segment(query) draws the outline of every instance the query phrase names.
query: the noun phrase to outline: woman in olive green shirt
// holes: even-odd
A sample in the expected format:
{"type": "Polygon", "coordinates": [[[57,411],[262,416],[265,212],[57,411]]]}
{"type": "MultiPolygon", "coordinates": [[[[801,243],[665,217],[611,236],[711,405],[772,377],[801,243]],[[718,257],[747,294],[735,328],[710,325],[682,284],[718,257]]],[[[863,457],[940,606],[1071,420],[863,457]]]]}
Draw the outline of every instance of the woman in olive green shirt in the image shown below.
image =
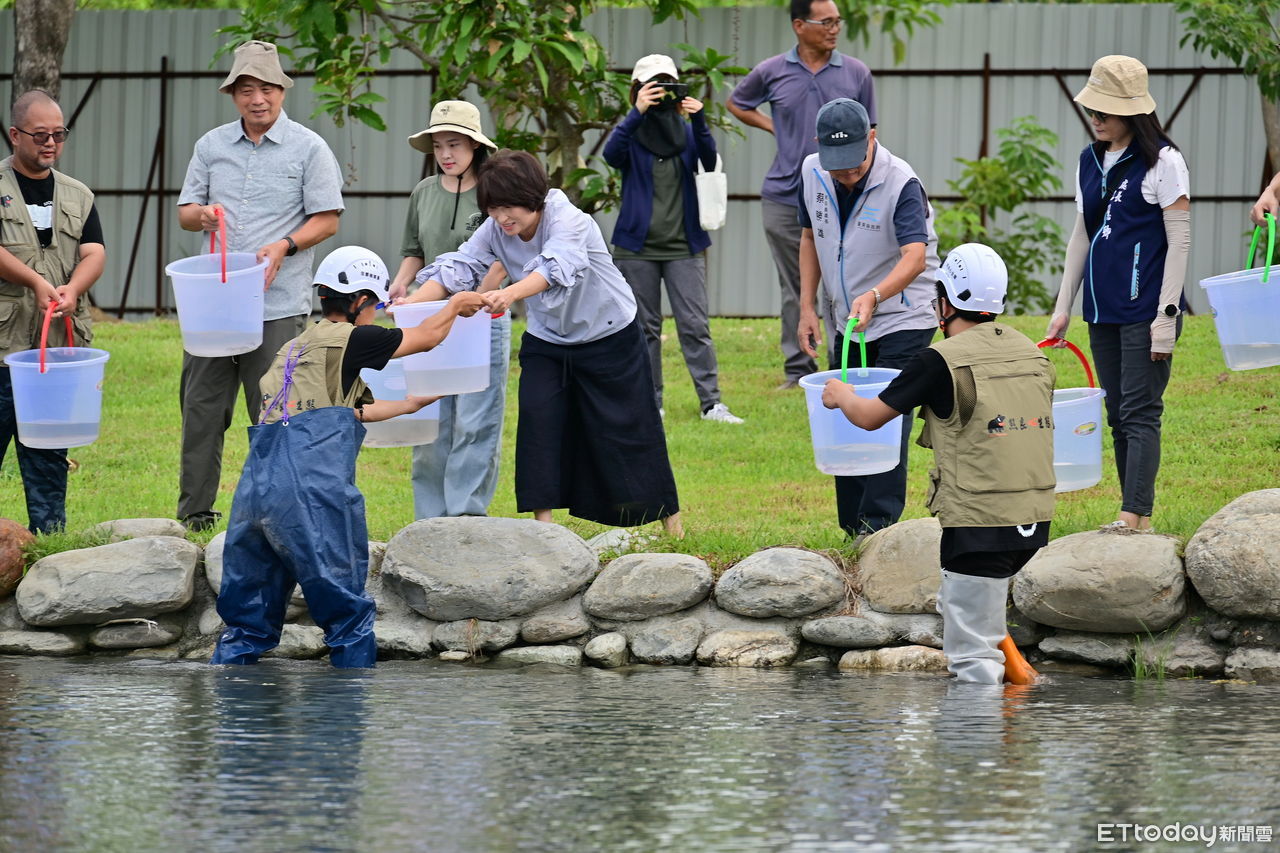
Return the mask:
{"type": "MultiPolygon", "coordinates": [[[[510,349],[510,317],[505,315],[492,318],[490,380],[486,390],[441,398],[438,439],[413,449],[412,477],[416,518],[486,514],[496,488],[510,349]]],[[[481,131],[479,109],[465,101],[442,101],[434,106],[428,128],[409,138],[410,146],[434,156],[438,172],[417,184],[411,195],[401,253],[403,258],[391,287],[391,298],[404,297],[417,272],[424,268],[425,260],[453,251],[469,238],[487,217],[477,208],[476,176],[481,164],[496,147],[481,131]]],[[[506,276],[501,264],[494,263],[479,290],[496,289],[506,276]]]]}

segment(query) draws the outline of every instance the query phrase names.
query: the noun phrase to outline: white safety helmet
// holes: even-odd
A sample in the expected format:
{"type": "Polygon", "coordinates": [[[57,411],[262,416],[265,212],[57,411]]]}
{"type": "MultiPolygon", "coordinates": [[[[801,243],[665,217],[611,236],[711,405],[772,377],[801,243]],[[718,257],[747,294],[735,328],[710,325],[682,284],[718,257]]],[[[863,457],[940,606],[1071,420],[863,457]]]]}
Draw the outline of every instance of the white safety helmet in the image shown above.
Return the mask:
{"type": "Polygon", "coordinates": [[[353,294],[366,290],[376,293],[378,302],[389,302],[389,273],[383,261],[371,250],[358,246],[344,246],[333,251],[322,260],[314,276],[314,285],[326,287],[335,292],[353,294]]]}
{"type": "Polygon", "coordinates": [[[983,244],[975,243],[965,243],[951,250],[938,271],[938,280],[943,286],[947,299],[954,308],[977,313],[1000,314],[1005,310],[1005,301],[1008,285],[1008,277],[1006,265],[995,250],[983,244]]]}

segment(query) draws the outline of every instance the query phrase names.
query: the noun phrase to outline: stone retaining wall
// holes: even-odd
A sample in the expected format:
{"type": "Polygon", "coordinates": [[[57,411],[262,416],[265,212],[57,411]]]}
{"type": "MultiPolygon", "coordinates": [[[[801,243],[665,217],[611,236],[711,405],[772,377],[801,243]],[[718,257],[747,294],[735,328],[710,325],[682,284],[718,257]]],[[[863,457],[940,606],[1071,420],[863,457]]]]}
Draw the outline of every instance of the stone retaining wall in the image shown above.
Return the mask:
{"type": "MultiPolygon", "coordinates": [[[[667,553],[622,553],[641,540],[611,531],[588,543],[562,527],[522,519],[462,518],[415,521],[385,544],[372,544],[368,590],[377,605],[376,634],[381,657],[615,666],[631,663],[767,667],[836,660],[842,670],[946,670],[936,609],[939,526],[932,518],[903,521],[867,539],[856,566],[846,570],[822,554],[785,546],[756,552],[716,577],[698,557],[667,553]],[[600,554],[616,557],[601,569],[600,554]]],[[[1170,536],[1103,531],[1079,533],[1055,539],[1032,560],[1011,584],[1010,631],[1029,658],[1175,676],[1223,676],[1258,682],[1280,679],[1280,488],[1244,494],[1205,522],[1184,549],[1170,536]]],[[[13,596],[0,600],[0,653],[46,655],[108,653],[167,659],[207,659],[223,626],[213,606],[221,580],[222,534],[203,549],[185,539],[180,524],[164,519],[131,519],[100,526],[119,542],[43,557],[20,581],[13,596]]],[[[316,658],[326,653],[321,630],[310,619],[300,591],[295,591],[277,657],[316,658]]],[[[0,524],[0,560],[6,552],[0,524]]]]}

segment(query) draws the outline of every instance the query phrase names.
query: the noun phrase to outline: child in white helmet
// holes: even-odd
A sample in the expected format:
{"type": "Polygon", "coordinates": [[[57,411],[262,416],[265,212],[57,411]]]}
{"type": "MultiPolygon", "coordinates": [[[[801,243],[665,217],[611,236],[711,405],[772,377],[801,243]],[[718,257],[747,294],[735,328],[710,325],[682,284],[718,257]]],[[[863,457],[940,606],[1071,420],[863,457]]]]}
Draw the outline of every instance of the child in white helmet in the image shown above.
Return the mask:
{"type": "Polygon", "coordinates": [[[995,250],[980,244],[964,244],[951,251],[938,273],[937,298],[932,302],[945,337],[915,357],[876,399],[857,397],[852,387],[832,378],[823,391],[824,406],[840,409],[853,424],[869,431],[918,406],[926,425],[918,443],[936,452],[928,505],[942,526],[940,609],[944,625],[943,645],[950,670],[962,681],[997,684],[1004,679],[1024,684],[1035,677],[1007,635],[1005,619],[1009,580],[1047,542],[1054,503],[1052,397],[1056,371],[1032,341],[1014,329],[994,322],[1005,306],[1007,270],[995,250]]]}
{"type": "Polygon", "coordinates": [[[413,396],[401,401],[375,401],[359,374],[361,368],[383,369],[389,359],[432,349],[444,339],[457,316],[472,316],[484,302],[480,294],[465,292],[452,296],[447,307],[415,328],[389,329],[372,324],[377,304],[386,301],[389,275],[383,262],[368,249],[349,245],[334,251],[320,265],[315,277],[324,318],[282,347],[261,381],[263,407],[259,424],[249,428],[249,452],[233,502],[223,556],[223,577],[216,607],[226,625],[211,662],[217,664],[250,664],[279,643],[288,601],[295,583],[301,585],[311,616],[323,630],[335,667],[366,667],[375,665],[374,604],[364,593],[369,554],[363,497],[355,485],[355,461],[365,433],[362,424],[418,411],[438,398],[413,396]]]}

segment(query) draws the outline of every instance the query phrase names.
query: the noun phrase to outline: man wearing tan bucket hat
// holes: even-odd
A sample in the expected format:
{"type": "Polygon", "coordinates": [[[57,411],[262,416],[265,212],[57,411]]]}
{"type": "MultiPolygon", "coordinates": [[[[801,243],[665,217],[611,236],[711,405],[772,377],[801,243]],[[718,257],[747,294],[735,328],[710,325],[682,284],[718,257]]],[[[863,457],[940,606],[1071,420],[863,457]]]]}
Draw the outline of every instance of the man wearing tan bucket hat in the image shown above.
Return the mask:
{"type": "Polygon", "coordinates": [[[1077,219],[1067,248],[1061,290],[1046,334],[1063,346],[1077,292],[1082,292],[1081,307],[1105,403],[1122,494],[1118,518],[1104,529],[1121,531],[1150,530],[1160,456],[1163,393],[1170,379],[1172,357],[1186,304],[1183,289],[1190,244],[1189,177],[1186,162],[1157,119],[1144,64],[1130,56],[1112,55],[1097,60],[1084,87],[1075,98],[1089,118],[1095,141],[1082,151],[1077,170],[1077,219]]]}
{"type": "Polygon", "coordinates": [[[317,134],[288,118],[283,109],[286,90],[294,84],[281,68],[276,45],[251,40],[236,48],[232,68],[218,90],[230,95],[241,118],[207,132],[196,143],[178,202],[179,223],[185,231],[218,231],[220,218],[225,221],[227,252],[251,252],[267,262],[263,338],[257,350],[237,356],[199,357],[184,353],[181,382],[182,440],[178,517],[192,529],[209,529],[221,515],[213,509],[218,492],[224,433],[230,424],[238,390],[242,387],[250,421],[256,423],[261,405],[259,382],[281,345],[301,334],[312,307],[312,247],[337,233],[342,204],[342,175],[332,151],[317,134]]]}

